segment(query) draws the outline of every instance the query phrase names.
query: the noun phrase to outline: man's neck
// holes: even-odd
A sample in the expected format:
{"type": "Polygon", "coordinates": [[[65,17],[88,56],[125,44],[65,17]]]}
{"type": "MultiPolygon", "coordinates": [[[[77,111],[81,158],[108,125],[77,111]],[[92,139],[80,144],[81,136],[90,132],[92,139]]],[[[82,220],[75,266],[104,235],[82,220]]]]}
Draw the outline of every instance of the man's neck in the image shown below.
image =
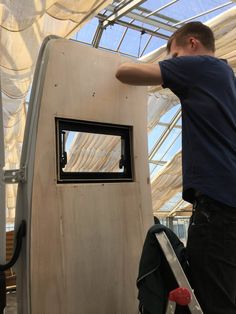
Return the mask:
{"type": "Polygon", "coordinates": [[[203,49],[202,49],[198,51],[197,50],[196,55],[205,55],[215,57],[215,53],[212,51],[207,50],[203,49]]]}

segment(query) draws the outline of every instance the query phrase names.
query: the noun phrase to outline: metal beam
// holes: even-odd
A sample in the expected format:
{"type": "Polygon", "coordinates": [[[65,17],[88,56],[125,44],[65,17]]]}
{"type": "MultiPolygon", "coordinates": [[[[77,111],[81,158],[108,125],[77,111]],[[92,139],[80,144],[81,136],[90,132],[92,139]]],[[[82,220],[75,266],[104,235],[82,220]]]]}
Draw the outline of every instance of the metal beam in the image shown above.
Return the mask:
{"type": "Polygon", "coordinates": [[[152,164],[164,166],[167,162],[168,161],[154,160],[149,160],[149,163],[153,163],[152,164]]]}
{"type": "Polygon", "coordinates": [[[161,137],[154,146],[149,156],[149,159],[153,159],[153,158],[155,154],[167,137],[171,131],[175,126],[177,122],[181,116],[181,107],[171,121],[168,128],[167,129],[163,134],[161,137]]]}
{"type": "Polygon", "coordinates": [[[144,17],[147,18],[152,15],[153,15],[158,12],[166,8],[167,7],[171,6],[172,5],[178,1],[180,0],[172,0],[172,1],[155,10],[151,12],[146,16],[144,17]]]}
{"type": "Polygon", "coordinates": [[[209,10],[208,10],[196,15],[184,20],[177,23],[172,26],[177,26],[183,24],[192,20],[196,18],[200,17],[209,13],[211,13],[217,10],[229,5],[233,3],[234,2],[230,1],[222,5],[217,6],[209,10]]]}
{"type": "Polygon", "coordinates": [[[192,206],[190,203],[189,206],[186,206],[182,208],[180,208],[185,202],[185,201],[181,199],[175,207],[169,212],[169,216],[178,216],[187,215],[185,214],[189,213],[189,217],[192,213],[192,206]]]}
{"type": "MultiPolygon", "coordinates": [[[[158,13],[153,13],[152,15],[153,17],[161,19],[166,21],[166,23],[170,23],[175,24],[179,22],[181,22],[180,21],[165,15],[158,13]]],[[[138,11],[139,11],[141,16],[145,16],[142,14],[149,14],[153,12],[148,9],[144,7],[140,6],[136,8],[134,8],[138,11]]],[[[113,4],[111,4],[106,7],[107,12],[108,11],[109,11],[113,13],[115,12],[116,8],[113,4]]]]}
{"type": "MultiPolygon", "coordinates": [[[[157,18],[159,18],[163,19],[163,17],[161,17],[158,15],[153,12],[150,11],[145,9],[143,12],[143,10],[140,6],[136,9],[141,12],[139,13],[131,12],[127,12],[125,16],[130,18],[158,28],[161,28],[171,32],[173,32],[177,30],[177,27],[168,24],[166,24],[170,22],[168,20],[167,23],[160,21],[157,20],[157,18]],[[150,14],[151,15],[156,18],[149,18],[150,14]],[[145,17],[144,14],[147,14],[145,17]]],[[[115,9],[113,5],[109,5],[107,8],[108,11],[114,12],[115,9]]],[[[175,22],[171,22],[173,23],[177,23],[176,20],[175,22]]],[[[159,8],[158,10],[162,9],[163,8],[159,8]]],[[[115,20],[114,23],[118,21],[116,20],[115,20]]],[[[180,0],[176,0],[174,1],[178,1],[180,0]]]]}
{"type": "Polygon", "coordinates": [[[135,0],[123,6],[114,13],[107,18],[103,23],[103,27],[105,28],[108,24],[112,24],[113,23],[118,19],[125,15],[128,12],[132,10],[147,0],[135,0]]]}
{"type": "Polygon", "coordinates": [[[174,220],[173,217],[167,216],[166,219],[166,223],[168,228],[169,228],[173,231],[174,224],[173,223],[174,220]]]}
{"type": "Polygon", "coordinates": [[[102,23],[99,19],[99,23],[95,32],[92,42],[92,46],[96,48],[98,48],[100,42],[104,29],[102,26],[102,23]]]}
{"type": "MultiPolygon", "coordinates": [[[[169,36],[167,36],[158,32],[153,31],[148,29],[144,27],[143,27],[133,24],[128,23],[117,19],[115,23],[122,26],[127,27],[134,30],[151,35],[155,37],[165,39],[163,40],[168,40],[169,38],[169,36]]],[[[100,20],[104,20],[104,17],[100,14],[98,14],[97,17],[100,20]]]]}
{"type": "Polygon", "coordinates": [[[177,27],[174,27],[165,23],[155,20],[157,19],[149,18],[144,18],[138,14],[133,12],[130,12],[125,15],[130,18],[131,18],[149,25],[157,27],[171,32],[175,32],[177,29],[177,27]]]}
{"type": "Polygon", "coordinates": [[[153,212],[153,216],[154,215],[158,216],[158,218],[165,218],[169,215],[169,211],[162,211],[156,210],[153,212]]]}
{"type": "Polygon", "coordinates": [[[151,35],[155,37],[165,39],[163,40],[168,40],[169,38],[170,37],[161,33],[150,30],[144,27],[139,26],[134,24],[130,24],[126,22],[120,21],[121,20],[117,21],[116,20],[116,24],[126,27],[130,28],[131,29],[139,31],[143,33],[151,35]]]}
{"type": "Polygon", "coordinates": [[[124,0],[118,1],[120,0],[115,0],[114,3],[117,3],[117,6],[115,6],[116,8],[122,6],[124,4],[126,4],[132,1],[133,0],[124,0]]]}
{"type": "Polygon", "coordinates": [[[168,147],[168,148],[161,157],[160,160],[162,160],[173,146],[181,135],[181,131],[174,139],[168,147]]]}
{"type": "Polygon", "coordinates": [[[177,210],[184,202],[185,201],[181,198],[179,201],[178,203],[177,201],[177,203],[171,211],[170,211],[168,216],[172,216],[177,210]]]}
{"type": "MultiPolygon", "coordinates": [[[[166,127],[170,126],[169,125],[169,123],[161,122],[159,120],[158,125],[166,127]]],[[[182,126],[181,125],[177,125],[176,123],[175,128],[182,129],[182,126]]]]}
{"type": "MultiPolygon", "coordinates": [[[[158,18],[160,18],[170,23],[174,23],[172,24],[178,23],[178,20],[175,19],[169,16],[164,15],[159,13],[156,13],[152,15],[158,18]]],[[[151,13],[151,11],[141,6],[137,9],[140,10],[145,13],[146,12],[147,14],[151,13]]]]}
{"type": "MultiPolygon", "coordinates": [[[[118,45],[116,51],[119,51],[121,45],[128,30],[128,26],[123,33],[118,45]]],[[[134,20],[133,20],[128,24],[132,24],[134,20]]]]}
{"type": "MultiPolygon", "coordinates": [[[[154,37],[150,35],[149,38],[146,43],[139,57],[140,59],[142,57],[151,40],[151,39],[154,37]]],[[[158,28],[154,31],[156,31],[160,28],[158,28]]]]}

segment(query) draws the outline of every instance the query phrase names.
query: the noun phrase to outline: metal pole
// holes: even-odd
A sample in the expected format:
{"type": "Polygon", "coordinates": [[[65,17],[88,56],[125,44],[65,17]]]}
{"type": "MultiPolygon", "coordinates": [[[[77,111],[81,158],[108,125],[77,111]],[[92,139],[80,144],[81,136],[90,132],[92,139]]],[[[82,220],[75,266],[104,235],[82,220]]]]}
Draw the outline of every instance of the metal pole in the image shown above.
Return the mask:
{"type": "Polygon", "coordinates": [[[212,9],[208,10],[196,15],[189,18],[181,21],[173,25],[174,26],[176,26],[181,25],[190,21],[197,18],[202,16],[213,12],[217,10],[227,6],[233,4],[233,1],[229,1],[229,2],[223,4],[215,7],[212,9]]]}
{"type": "Polygon", "coordinates": [[[5,263],[6,251],[6,208],[5,206],[6,202],[5,189],[5,185],[3,177],[4,173],[3,168],[5,165],[5,154],[4,137],[3,116],[2,100],[1,85],[1,75],[0,77],[0,262],[1,264],[5,263]]]}
{"type": "Polygon", "coordinates": [[[168,228],[172,230],[173,231],[174,224],[173,221],[174,220],[173,217],[167,217],[167,224],[168,228]]]}
{"type": "Polygon", "coordinates": [[[125,5],[110,16],[103,22],[103,27],[105,28],[108,24],[116,22],[116,20],[120,18],[126,14],[128,12],[134,9],[140,5],[144,2],[146,1],[144,0],[134,0],[129,3],[125,5]]]}

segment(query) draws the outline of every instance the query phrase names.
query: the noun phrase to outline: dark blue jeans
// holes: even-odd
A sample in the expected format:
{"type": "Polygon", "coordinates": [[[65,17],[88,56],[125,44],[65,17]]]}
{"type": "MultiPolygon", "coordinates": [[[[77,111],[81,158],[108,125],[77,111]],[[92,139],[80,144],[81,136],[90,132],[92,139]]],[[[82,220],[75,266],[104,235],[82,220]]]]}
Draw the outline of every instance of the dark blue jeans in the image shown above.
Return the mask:
{"type": "Polygon", "coordinates": [[[216,202],[206,197],[200,197],[193,212],[190,222],[187,245],[187,253],[190,266],[190,281],[196,296],[203,310],[204,314],[236,314],[236,208],[232,208],[216,202]]]}

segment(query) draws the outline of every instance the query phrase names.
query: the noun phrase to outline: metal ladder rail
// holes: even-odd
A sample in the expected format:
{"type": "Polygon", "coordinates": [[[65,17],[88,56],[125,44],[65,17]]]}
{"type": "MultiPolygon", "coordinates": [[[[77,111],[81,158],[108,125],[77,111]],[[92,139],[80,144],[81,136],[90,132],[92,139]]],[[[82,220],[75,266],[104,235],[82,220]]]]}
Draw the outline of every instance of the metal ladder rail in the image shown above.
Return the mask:
{"type": "Polygon", "coordinates": [[[197,300],[186,276],[179,262],[175,253],[167,236],[164,231],[163,232],[154,234],[156,237],[166,258],[173,273],[179,286],[179,287],[183,287],[188,289],[191,295],[191,300],[188,306],[192,314],[203,314],[203,312],[197,300]]]}

